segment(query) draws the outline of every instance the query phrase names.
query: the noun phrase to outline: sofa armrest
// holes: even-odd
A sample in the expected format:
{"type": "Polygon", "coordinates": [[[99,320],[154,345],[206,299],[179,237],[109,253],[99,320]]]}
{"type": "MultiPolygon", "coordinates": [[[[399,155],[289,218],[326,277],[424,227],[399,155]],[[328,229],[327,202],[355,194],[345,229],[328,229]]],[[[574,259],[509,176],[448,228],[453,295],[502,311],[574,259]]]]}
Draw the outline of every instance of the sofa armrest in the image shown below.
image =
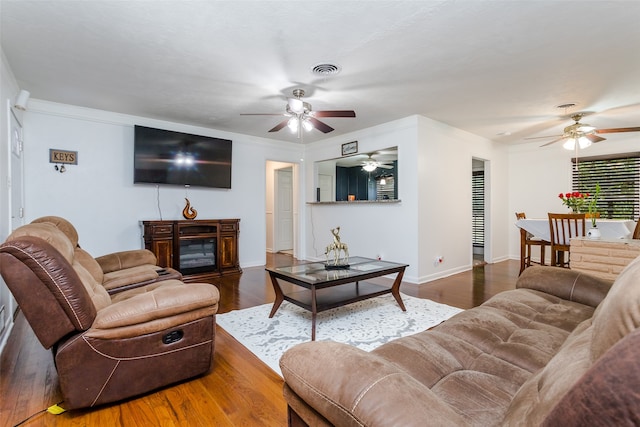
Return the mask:
{"type": "Polygon", "coordinates": [[[280,365],[286,384],[291,391],[323,417],[334,425],[347,426],[423,426],[427,419],[431,425],[461,425],[466,423],[465,419],[439,398],[428,388],[390,362],[378,356],[348,345],[327,341],[300,344],[287,351],[280,360],[280,365]]]}
{"type": "Polygon", "coordinates": [[[526,269],[519,278],[516,284],[516,288],[526,288],[536,290],[550,294],[566,300],[573,301],[594,307],[597,307],[607,294],[613,282],[609,280],[604,279],[577,271],[558,267],[538,266],[534,266],[526,269]]]}
{"type": "Polygon", "coordinates": [[[105,330],[131,327],[192,312],[198,312],[204,309],[212,309],[214,314],[217,310],[219,298],[219,291],[214,285],[198,283],[185,284],[176,280],[167,280],[117,294],[112,297],[113,303],[98,311],[91,329],[96,330],[105,330]]]}
{"type": "Polygon", "coordinates": [[[144,265],[157,265],[157,259],[153,252],[146,249],[138,249],[136,250],[131,250],[118,252],[102,256],[95,258],[105,274],[111,272],[133,267],[144,265]]]}

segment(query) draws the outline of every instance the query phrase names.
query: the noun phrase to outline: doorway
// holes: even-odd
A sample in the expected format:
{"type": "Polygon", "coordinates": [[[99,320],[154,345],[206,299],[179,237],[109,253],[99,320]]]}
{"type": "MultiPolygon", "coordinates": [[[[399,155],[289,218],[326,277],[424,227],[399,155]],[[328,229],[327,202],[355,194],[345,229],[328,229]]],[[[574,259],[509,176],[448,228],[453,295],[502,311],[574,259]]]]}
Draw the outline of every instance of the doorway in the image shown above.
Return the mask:
{"type": "Polygon", "coordinates": [[[274,231],[275,243],[275,252],[284,252],[293,254],[293,202],[292,204],[293,193],[292,189],[293,183],[293,173],[292,166],[275,170],[275,174],[274,211],[274,221],[275,227],[274,231]]]}
{"type": "Polygon", "coordinates": [[[266,210],[267,252],[274,253],[283,253],[296,256],[296,229],[297,225],[296,192],[296,165],[291,163],[267,161],[266,194],[267,212],[266,210]]]}
{"type": "Polygon", "coordinates": [[[486,216],[485,207],[486,203],[485,170],[485,161],[477,158],[472,158],[472,178],[471,182],[472,188],[472,249],[473,267],[486,264],[485,255],[485,220],[486,216]]]}

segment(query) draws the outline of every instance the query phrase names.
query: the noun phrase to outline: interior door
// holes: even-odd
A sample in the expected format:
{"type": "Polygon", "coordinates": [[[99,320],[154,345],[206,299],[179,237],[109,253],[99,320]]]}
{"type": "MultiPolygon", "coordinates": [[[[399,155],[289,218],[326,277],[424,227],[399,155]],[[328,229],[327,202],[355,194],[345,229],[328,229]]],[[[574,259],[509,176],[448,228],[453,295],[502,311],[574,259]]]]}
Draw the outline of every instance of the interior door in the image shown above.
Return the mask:
{"type": "Polygon", "coordinates": [[[276,185],[275,198],[275,251],[293,250],[293,171],[291,167],[275,170],[276,185]]]}
{"type": "Polygon", "coordinates": [[[331,175],[319,174],[318,177],[318,183],[320,191],[320,196],[318,201],[323,201],[321,202],[330,201],[335,201],[333,178],[331,175]]]}
{"type": "MultiPolygon", "coordinates": [[[[10,143],[11,151],[8,165],[10,170],[9,179],[10,221],[11,231],[17,228],[24,223],[24,217],[23,170],[23,129],[19,121],[10,107],[7,108],[10,110],[10,143]]],[[[0,278],[0,343],[5,342],[4,335],[7,334],[13,321],[13,316],[17,308],[17,304],[11,293],[5,283],[0,278]]]]}

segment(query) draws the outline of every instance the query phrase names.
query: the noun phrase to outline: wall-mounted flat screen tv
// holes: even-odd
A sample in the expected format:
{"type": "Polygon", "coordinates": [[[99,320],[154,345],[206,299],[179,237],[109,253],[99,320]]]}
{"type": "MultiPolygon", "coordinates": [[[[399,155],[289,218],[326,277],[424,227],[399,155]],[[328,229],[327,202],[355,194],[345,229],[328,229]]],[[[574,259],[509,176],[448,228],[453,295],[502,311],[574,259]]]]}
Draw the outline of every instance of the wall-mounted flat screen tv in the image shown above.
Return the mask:
{"type": "Polygon", "coordinates": [[[223,139],[152,128],[136,125],[134,136],[134,183],[147,183],[220,188],[231,189],[232,141],[223,139]]]}

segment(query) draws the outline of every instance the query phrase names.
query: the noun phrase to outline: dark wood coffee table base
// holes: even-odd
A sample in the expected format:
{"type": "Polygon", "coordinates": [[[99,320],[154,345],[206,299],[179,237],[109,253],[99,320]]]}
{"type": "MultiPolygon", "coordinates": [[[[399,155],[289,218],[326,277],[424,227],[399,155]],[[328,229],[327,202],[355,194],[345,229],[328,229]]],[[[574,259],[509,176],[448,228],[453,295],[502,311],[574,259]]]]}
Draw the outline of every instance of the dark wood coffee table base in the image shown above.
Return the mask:
{"type": "Polygon", "coordinates": [[[311,284],[298,280],[288,275],[281,274],[271,269],[268,270],[275,294],[275,300],[269,318],[273,317],[284,300],[288,301],[311,312],[312,316],[312,322],[311,341],[315,340],[316,332],[316,323],[317,313],[367,299],[391,293],[402,310],[406,312],[399,290],[406,265],[398,265],[398,267],[391,268],[380,271],[362,274],[355,277],[331,280],[316,284],[311,284]],[[392,273],[398,273],[391,288],[362,281],[373,278],[384,276],[392,273]],[[278,279],[301,286],[305,289],[287,294],[283,292],[278,279]]]}

